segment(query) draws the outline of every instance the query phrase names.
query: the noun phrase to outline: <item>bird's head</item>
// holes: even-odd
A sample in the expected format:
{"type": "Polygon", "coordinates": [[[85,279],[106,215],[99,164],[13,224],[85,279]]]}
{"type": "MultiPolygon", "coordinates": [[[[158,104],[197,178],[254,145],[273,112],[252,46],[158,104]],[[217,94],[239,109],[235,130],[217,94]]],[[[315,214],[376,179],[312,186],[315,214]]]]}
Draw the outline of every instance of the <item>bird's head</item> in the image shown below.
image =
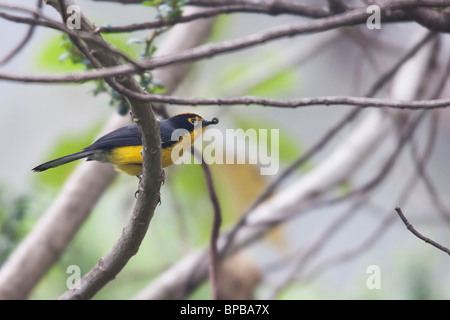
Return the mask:
{"type": "Polygon", "coordinates": [[[182,113],[172,117],[167,120],[173,128],[183,128],[191,132],[200,127],[204,130],[207,126],[216,124],[220,121],[215,117],[210,120],[206,120],[202,117],[197,114],[193,113],[182,113]]]}

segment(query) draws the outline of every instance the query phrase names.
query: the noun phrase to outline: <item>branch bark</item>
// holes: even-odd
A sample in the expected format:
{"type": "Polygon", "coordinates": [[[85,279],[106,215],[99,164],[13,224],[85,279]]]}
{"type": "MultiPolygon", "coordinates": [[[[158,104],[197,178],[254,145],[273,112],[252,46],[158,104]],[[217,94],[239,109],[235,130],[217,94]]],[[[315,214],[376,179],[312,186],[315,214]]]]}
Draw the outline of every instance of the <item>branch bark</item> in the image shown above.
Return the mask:
{"type": "MultiPolygon", "coordinates": [[[[0,66],[1,66],[7,63],[23,49],[32,37],[34,33],[36,25],[30,25],[24,37],[16,46],[13,50],[0,60],[0,66]]],[[[42,7],[42,2],[41,0],[37,0],[36,8],[40,11],[42,7]]],[[[33,18],[36,19],[40,16],[36,13],[33,13],[33,18]]]]}
{"type": "MultiPolygon", "coordinates": [[[[98,200],[114,177],[115,173],[110,166],[94,162],[88,162],[79,166],[65,184],[63,188],[53,203],[46,211],[33,229],[22,242],[2,267],[0,271],[0,299],[23,299],[27,297],[35,285],[58,259],[88,216],[98,200]]],[[[186,24],[182,28],[174,27],[159,48],[159,52],[169,54],[198,45],[205,39],[212,25],[212,19],[186,24]]],[[[162,80],[166,87],[168,95],[175,89],[187,71],[187,64],[181,68],[164,68],[153,72],[154,77],[162,80]]],[[[106,133],[129,123],[129,118],[114,114],[102,132],[106,133]]],[[[60,298],[85,298],[93,294],[100,286],[90,289],[85,287],[81,296],[76,292],[68,292],[60,298]]],[[[138,223],[144,221],[137,219],[135,225],[130,225],[124,229],[125,233],[133,232],[134,228],[141,228],[138,223]]],[[[147,209],[135,207],[134,212],[147,209]]],[[[102,262],[112,265],[111,259],[102,262]]],[[[114,248],[120,250],[119,241],[114,248]]],[[[109,278],[107,274],[103,276],[109,278]]]]}
{"type": "MultiPolygon", "coordinates": [[[[275,226],[298,213],[303,211],[308,201],[319,196],[340,182],[348,178],[364,161],[367,154],[372,151],[379,142],[383,140],[393,128],[385,112],[381,110],[369,110],[366,115],[345,139],[335,146],[334,151],[313,169],[299,179],[291,184],[251,211],[240,225],[233,240],[225,253],[223,249],[228,241],[228,235],[233,229],[227,233],[220,235],[218,243],[223,257],[232,254],[258,239],[275,226]]],[[[186,257],[170,268],[134,297],[138,299],[178,299],[183,298],[194,288],[206,278],[207,270],[205,262],[206,249],[195,252],[186,257]]],[[[395,87],[392,91],[393,97],[399,99],[411,99],[415,95],[425,68],[430,50],[422,50],[399,70],[399,74],[393,82],[395,87]],[[404,88],[410,88],[407,92],[404,88]]]]}
{"type": "MultiPolygon", "coordinates": [[[[10,74],[0,73],[0,79],[13,81],[51,83],[63,82],[78,82],[126,74],[136,72],[141,68],[147,70],[151,70],[165,66],[187,62],[197,61],[201,59],[210,58],[217,55],[252,47],[283,38],[307,34],[314,32],[321,32],[340,27],[354,25],[366,22],[368,15],[365,7],[359,7],[340,14],[311,21],[279,26],[268,29],[239,39],[226,41],[215,44],[208,44],[204,45],[172,55],[168,55],[156,58],[144,59],[140,61],[140,68],[132,64],[105,67],[100,70],[90,70],[59,75],[25,75],[19,76],[10,74]]],[[[393,2],[385,2],[380,5],[381,14],[399,9],[410,9],[418,6],[417,1],[409,0],[402,0],[393,2]]],[[[431,0],[426,2],[420,2],[420,6],[450,6],[450,0],[431,0]]]]}
{"type": "Polygon", "coordinates": [[[440,32],[450,32],[450,13],[447,9],[443,10],[439,10],[427,8],[416,8],[408,11],[408,15],[417,22],[427,28],[433,31],[440,32]]]}
{"type": "Polygon", "coordinates": [[[401,208],[397,207],[395,210],[408,230],[417,237],[427,243],[450,255],[450,249],[434,241],[429,238],[424,236],[414,228],[408,220],[404,215],[401,208]]]}

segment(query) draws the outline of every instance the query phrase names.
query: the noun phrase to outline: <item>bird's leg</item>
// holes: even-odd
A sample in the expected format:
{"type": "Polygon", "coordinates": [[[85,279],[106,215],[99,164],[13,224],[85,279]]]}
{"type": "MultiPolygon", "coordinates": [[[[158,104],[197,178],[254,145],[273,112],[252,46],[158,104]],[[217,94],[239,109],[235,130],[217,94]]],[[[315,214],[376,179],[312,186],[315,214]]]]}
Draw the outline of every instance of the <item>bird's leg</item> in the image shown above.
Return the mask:
{"type": "MultiPolygon", "coordinates": [[[[161,174],[161,185],[164,185],[165,181],[165,173],[164,169],[162,169],[161,174]]],[[[158,201],[158,205],[161,205],[162,201],[161,200],[161,194],[159,194],[158,201]]]]}
{"type": "MultiPolygon", "coordinates": [[[[139,180],[138,186],[138,190],[136,191],[134,195],[136,199],[139,197],[139,194],[142,189],[141,190],[142,173],[141,173],[137,175],[137,177],[139,180]]],[[[158,205],[161,205],[161,197],[159,194],[158,199],[158,205]]],[[[163,181],[162,179],[164,185],[165,174],[163,169],[162,173],[163,181]]]]}
{"type": "Polygon", "coordinates": [[[138,189],[135,193],[134,195],[136,199],[139,197],[139,194],[141,190],[141,183],[142,177],[142,173],[141,173],[137,175],[137,177],[139,180],[138,185],[138,189]]]}
{"type": "Polygon", "coordinates": [[[165,171],[166,170],[162,169],[161,174],[161,185],[164,185],[165,183],[165,171]]]}

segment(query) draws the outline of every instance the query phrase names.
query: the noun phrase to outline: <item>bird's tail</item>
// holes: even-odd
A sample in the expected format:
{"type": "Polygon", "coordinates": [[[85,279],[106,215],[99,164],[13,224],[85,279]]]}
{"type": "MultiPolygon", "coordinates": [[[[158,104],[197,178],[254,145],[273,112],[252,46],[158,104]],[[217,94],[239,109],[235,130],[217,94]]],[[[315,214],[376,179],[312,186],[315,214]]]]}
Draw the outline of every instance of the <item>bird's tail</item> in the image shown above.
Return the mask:
{"type": "Polygon", "coordinates": [[[32,171],[37,172],[39,172],[44,171],[48,169],[57,167],[70,162],[87,157],[93,154],[93,153],[92,149],[88,151],[83,151],[79,152],[69,155],[58,158],[44,163],[32,169],[32,171]]]}

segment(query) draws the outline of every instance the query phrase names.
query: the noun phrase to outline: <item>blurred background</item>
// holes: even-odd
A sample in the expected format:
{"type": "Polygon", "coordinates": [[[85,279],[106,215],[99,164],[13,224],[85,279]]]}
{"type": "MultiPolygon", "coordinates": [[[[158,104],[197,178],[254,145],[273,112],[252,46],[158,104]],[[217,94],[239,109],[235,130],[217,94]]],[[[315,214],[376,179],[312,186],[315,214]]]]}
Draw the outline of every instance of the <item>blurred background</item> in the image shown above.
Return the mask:
{"type": "MultiPolygon", "coordinates": [[[[287,99],[313,96],[364,95],[379,76],[416,44],[424,30],[415,23],[382,24],[381,30],[369,30],[364,25],[285,39],[196,62],[175,93],[179,96],[196,97],[230,97],[248,95],[287,99]]],[[[450,299],[449,256],[413,236],[397,218],[394,208],[405,181],[416,170],[409,151],[406,147],[386,178],[371,194],[370,199],[306,261],[299,274],[274,296],[279,299],[450,299]],[[395,216],[370,243],[353,256],[336,263],[322,264],[364,243],[388,214],[395,216]],[[366,284],[368,266],[378,266],[381,273],[381,288],[370,290],[366,284]]],[[[9,254],[29,231],[52,201],[78,162],[41,173],[33,173],[31,169],[42,162],[80,150],[95,140],[105,122],[118,108],[107,93],[93,94],[95,84],[28,84],[1,80],[0,85],[2,104],[0,112],[0,265],[6,260],[9,254]]],[[[190,251],[208,246],[212,222],[212,209],[200,164],[167,167],[161,198],[163,202],[157,209],[141,248],[115,280],[97,294],[96,299],[129,299],[190,251]]],[[[263,298],[270,296],[282,278],[291,272],[297,258],[309,250],[336,217],[348,208],[348,202],[308,209],[271,232],[263,239],[243,250],[225,273],[232,274],[224,286],[237,282],[232,298],[263,298]]],[[[280,129],[280,172],[317,142],[351,108],[347,106],[320,106],[292,109],[252,106],[214,107],[171,106],[166,107],[170,115],[191,110],[209,119],[215,115],[221,120],[217,128],[224,132],[229,128],[280,129]]],[[[62,257],[33,291],[30,299],[52,299],[66,290],[67,266],[78,265],[84,275],[107,253],[121,233],[135,202],[136,178],[120,174],[101,199],[93,212],[62,257]]],[[[261,176],[257,165],[212,165],[212,171],[224,217],[223,230],[231,226],[275,176],[261,176]]],[[[2,72],[15,74],[67,72],[84,69],[84,65],[71,63],[69,59],[61,61],[66,51],[61,33],[39,27],[26,47],[11,61],[1,68],[2,72]]],[[[437,211],[423,183],[418,183],[402,208],[415,227],[426,236],[444,245],[450,245],[448,222],[437,211]]],[[[239,14],[218,16],[208,41],[215,42],[242,37],[274,26],[308,20],[294,16],[269,17],[261,14],[239,14]]],[[[450,190],[449,111],[439,110],[435,147],[426,167],[441,199],[448,207],[450,190]]],[[[155,19],[155,10],[151,7],[78,0],[78,4],[86,16],[100,25],[121,25],[155,19]]],[[[396,134],[391,134],[370,153],[367,162],[336,190],[336,194],[345,194],[371,177],[396,143],[396,134]]],[[[28,26],[0,20],[0,57],[6,55],[26,33],[28,26]]],[[[316,156],[296,171],[286,183],[297,180],[323,160],[355,126],[356,122],[348,125],[316,156]]],[[[130,34],[107,35],[107,40],[136,58],[144,45],[138,43],[151,31],[141,31],[130,34]]],[[[448,59],[449,38],[442,34],[437,64],[442,70],[448,59]]],[[[421,151],[425,146],[431,121],[424,121],[414,135],[421,151]]],[[[187,298],[208,300],[211,296],[209,286],[205,283],[187,298]]],[[[59,19],[55,9],[43,6],[46,15],[59,19]]],[[[22,0],[20,4],[34,6],[35,0],[22,0]]],[[[388,85],[379,96],[390,94],[388,85]]],[[[156,42],[156,46],[165,38],[164,33],[156,42]]],[[[449,96],[447,87],[442,96],[449,96]]]]}

